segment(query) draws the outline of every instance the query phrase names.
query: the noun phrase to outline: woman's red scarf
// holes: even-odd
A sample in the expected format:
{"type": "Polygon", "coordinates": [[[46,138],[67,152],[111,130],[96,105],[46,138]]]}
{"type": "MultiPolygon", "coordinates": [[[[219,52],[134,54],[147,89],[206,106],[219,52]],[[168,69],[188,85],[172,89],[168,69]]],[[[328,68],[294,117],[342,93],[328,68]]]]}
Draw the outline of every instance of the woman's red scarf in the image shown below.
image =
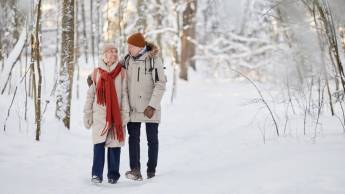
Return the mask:
{"type": "Polygon", "coordinates": [[[108,72],[98,67],[98,72],[100,73],[100,77],[96,86],[97,99],[97,103],[101,105],[106,106],[106,127],[102,130],[101,135],[107,134],[110,128],[113,130],[113,136],[115,140],[115,133],[117,138],[120,142],[124,141],[124,134],[122,124],[121,113],[116,90],[114,83],[114,79],[119,75],[122,70],[121,64],[118,64],[114,70],[110,72],[108,72]]]}

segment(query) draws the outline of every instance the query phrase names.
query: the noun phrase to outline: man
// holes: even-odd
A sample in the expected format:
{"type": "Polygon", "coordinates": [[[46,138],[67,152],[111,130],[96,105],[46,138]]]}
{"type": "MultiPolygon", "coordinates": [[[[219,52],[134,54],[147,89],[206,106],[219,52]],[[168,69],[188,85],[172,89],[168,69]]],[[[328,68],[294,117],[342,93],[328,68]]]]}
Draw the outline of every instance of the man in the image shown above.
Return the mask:
{"type": "Polygon", "coordinates": [[[158,156],[158,128],[161,117],[161,100],[165,91],[166,79],[162,62],[162,60],[158,55],[158,50],[156,46],[146,42],[144,36],[140,33],[134,33],[127,39],[129,56],[125,57],[123,64],[127,71],[127,81],[130,111],[130,121],[127,125],[129,136],[129,141],[130,171],[126,172],[126,178],[134,180],[142,180],[140,158],[140,133],[141,123],[145,123],[148,145],[147,179],[155,176],[158,156]]]}
{"type": "MultiPolygon", "coordinates": [[[[144,36],[140,33],[134,33],[127,38],[128,50],[129,54],[121,61],[122,65],[126,68],[127,76],[127,87],[130,110],[130,120],[127,125],[129,136],[129,148],[130,168],[131,170],[126,172],[126,178],[134,180],[142,180],[140,158],[140,133],[141,123],[145,123],[148,145],[147,179],[149,179],[155,176],[157,164],[159,143],[158,138],[158,128],[161,118],[161,101],[164,93],[167,80],[164,71],[162,60],[158,55],[159,50],[156,45],[146,42],[144,36]]],[[[88,79],[88,82],[93,82],[88,79]]]]}

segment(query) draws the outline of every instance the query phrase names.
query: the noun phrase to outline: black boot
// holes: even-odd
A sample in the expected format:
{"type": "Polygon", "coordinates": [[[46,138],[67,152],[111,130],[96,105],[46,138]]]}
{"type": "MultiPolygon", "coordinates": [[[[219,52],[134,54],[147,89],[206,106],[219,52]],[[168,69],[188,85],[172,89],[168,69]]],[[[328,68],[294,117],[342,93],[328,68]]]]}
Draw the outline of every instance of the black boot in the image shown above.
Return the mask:
{"type": "Polygon", "coordinates": [[[151,178],[155,177],[155,172],[147,172],[147,179],[151,179],[151,178]]]}
{"type": "Polygon", "coordinates": [[[116,179],[108,179],[108,183],[112,184],[116,184],[118,180],[116,179]]]}

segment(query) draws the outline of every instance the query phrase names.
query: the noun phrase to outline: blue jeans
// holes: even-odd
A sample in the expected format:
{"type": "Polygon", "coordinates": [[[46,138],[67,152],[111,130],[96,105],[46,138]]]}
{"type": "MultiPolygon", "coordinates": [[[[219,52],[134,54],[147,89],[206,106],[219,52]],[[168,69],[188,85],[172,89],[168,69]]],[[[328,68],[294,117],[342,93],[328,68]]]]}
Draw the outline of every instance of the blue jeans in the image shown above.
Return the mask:
{"type": "MultiPolygon", "coordinates": [[[[136,169],[140,170],[140,133],[141,123],[139,122],[129,122],[127,125],[129,136],[129,152],[130,166],[131,170],[136,169]]],[[[158,149],[159,145],[158,136],[158,123],[145,123],[146,125],[146,130],[148,146],[148,153],[147,172],[155,172],[156,170],[157,163],[158,157],[158,149]]]]}
{"type": "MultiPolygon", "coordinates": [[[[120,147],[117,147],[113,148],[108,148],[107,155],[108,173],[107,175],[108,179],[113,179],[118,180],[120,177],[119,171],[120,161],[120,157],[121,149],[120,147]]],[[[92,176],[96,176],[101,178],[102,181],[103,179],[103,173],[105,158],[105,141],[104,143],[94,144],[94,152],[93,159],[92,172],[92,176]]]]}

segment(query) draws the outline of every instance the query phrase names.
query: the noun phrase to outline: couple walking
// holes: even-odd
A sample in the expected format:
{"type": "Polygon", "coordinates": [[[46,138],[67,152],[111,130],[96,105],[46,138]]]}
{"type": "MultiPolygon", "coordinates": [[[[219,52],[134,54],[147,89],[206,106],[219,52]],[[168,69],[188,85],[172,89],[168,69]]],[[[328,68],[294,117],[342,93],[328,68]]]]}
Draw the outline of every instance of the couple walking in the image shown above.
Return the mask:
{"type": "Polygon", "coordinates": [[[162,60],[158,55],[159,49],[154,44],[146,42],[142,33],[134,33],[128,37],[127,41],[128,47],[128,53],[120,62],[117,48],[112,44],[105,44],[102,49],[102,54],[97,68],[88,76],[88,83],[89,87],[84,107],[84,124],[87,129],[92,128],[93,150],[92,183],[101,183],[103,180],[103,171],[105,160],[105,149],[107,148],[108,183],[116,184],[120,176],[119,170],[121,147],[125,145],[126,133],[125,129],[127,128],[129,136],[128,140],[129,152],[130,170],[125,174],[128,179],[137,180],[142,180],[140,158],[140,133],[141,123],[145,123],[148,146],[147,179],[155,176],[158,156],[158,127],[160,122],[161,110],[160,104],[165,90],[166,81],[162,60]]]}

